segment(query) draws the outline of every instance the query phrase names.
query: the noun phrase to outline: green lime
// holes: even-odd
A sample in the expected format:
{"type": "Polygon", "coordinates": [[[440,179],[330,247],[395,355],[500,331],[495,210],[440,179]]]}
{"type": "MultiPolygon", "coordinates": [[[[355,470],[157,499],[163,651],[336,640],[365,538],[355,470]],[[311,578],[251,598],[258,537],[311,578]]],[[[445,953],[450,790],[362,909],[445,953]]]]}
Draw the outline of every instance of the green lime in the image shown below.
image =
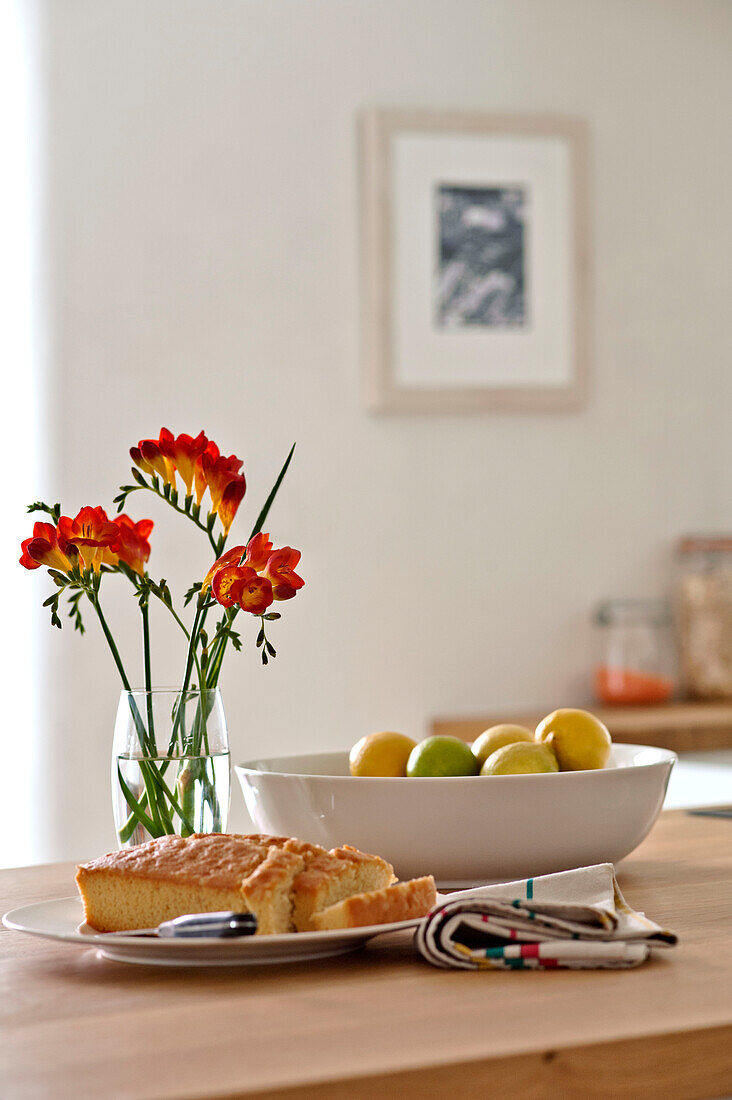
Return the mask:
{"type": "Polygon", "coordinates": [[[418,777],[475,776],[478,772],[479,765],[469,746],[462,740],[449,736],[432,736],[422,741],[412,750],[407,763],[407,777],[418,777]]]}

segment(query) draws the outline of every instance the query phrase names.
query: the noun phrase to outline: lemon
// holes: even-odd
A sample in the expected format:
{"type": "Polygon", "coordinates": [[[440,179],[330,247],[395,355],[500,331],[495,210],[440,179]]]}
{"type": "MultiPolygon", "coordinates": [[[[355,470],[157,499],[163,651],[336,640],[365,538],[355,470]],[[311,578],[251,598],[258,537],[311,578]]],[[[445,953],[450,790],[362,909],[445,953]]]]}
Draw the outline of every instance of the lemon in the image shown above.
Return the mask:
{"type": "Polygon", "coordinates": [[[475,776],[478,772],[478,763],[469,746],[462,740],[449,736],[431,736],[419,743],[411,752],[407,765],[407,776],[415,777],[475,776]]]}
{"type": "Polygon", "coordinates": [[[591,713],[585,710],[565,708],[557,710],[545,717],[537,727],[535,735],[536,741],[548,745],[553,748],[562,771],[575,770],[592,770],[604,768],[608,761],[612,742],[609,732],[603,723],[591,713]]]}
{"type": "Polygon", "coordinates": [[[532,742],[516,742],[504,745],[492,753],[483,764],[480,775],[487,776],[556,772],[560,769],[555,754],[549,746],[532,742]]]}
{"type": "Polygon", "coordinates": [[[472,751],[481,766],[489,756],[498,749],[506,745],[518,742],[531,742],[535,739],[533,733],[523,726],[507,723],[492,726],[483,732],[472,744],[472,751]]]}
{"type": "Polygon", "coordinates": [[[353,776],[368,777],[405,777],[407,761],[416,744],[414,740],[403,734],[391,731],[381,731],[363,737],[352,748],[349,757],[350,772],[353,776]]]}

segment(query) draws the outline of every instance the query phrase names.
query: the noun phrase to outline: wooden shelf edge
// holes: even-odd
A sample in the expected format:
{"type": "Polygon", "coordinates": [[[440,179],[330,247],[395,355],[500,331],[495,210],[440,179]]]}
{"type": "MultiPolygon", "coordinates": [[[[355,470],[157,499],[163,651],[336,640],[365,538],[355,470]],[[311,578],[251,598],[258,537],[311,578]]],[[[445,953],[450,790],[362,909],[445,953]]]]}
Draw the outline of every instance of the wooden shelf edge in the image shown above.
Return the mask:
{"type": "MultiPolygon", "coordinates": [[[[615,742],[622,743],[641,743],[680,752],[732,749],[732,703],[679,703],[670,705],[627,708],[589,707],[608,727],[615,742]]],[[[456,736],[471,742],[486,728],[502,722],[511,722],[534,728],[548,711],[525,711],[490,713],[476,717],[436,717],[431,723],[431,734],[456,736]]]]}

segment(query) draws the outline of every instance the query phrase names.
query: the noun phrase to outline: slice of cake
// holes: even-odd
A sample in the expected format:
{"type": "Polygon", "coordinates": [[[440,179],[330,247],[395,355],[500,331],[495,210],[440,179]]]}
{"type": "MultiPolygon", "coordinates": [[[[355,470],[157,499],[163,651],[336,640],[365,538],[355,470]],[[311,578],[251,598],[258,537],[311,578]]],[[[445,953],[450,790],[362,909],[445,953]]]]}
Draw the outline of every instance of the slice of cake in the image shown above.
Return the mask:
{"type": "Polygon", "coordinates": [[[76,881],[83,900],[87,924],[100,931],[121,931],[144,927],[155,927],[161,922],[183,914],[229,910],[243,911],[247,910],[242,891],[243,883],[266,859],[270,849],[284,847],[289,838],[224,834],[195,834],[189,837],[165,836],[135,847],[109,854],[78,867],[76,881]]]}
{"type": "Polygon", "coordinates": [[[312,915],[312,925],[317,930],[337,929],[391,923],[425,916],[436,903],[436,892],[433,876],[393,884],[382,889],[349,897],[312,915]]]}
{"type": "Polygon", "coordinates": [[[305,860],[302,855],[287,849],[273,846],[269,850],[265,859],[243,883],[241,890],[245,909],[257,917],[257,935],[293,932],[292,913],[292,893],[294,879],[305,866],[305,860]]]}
{"type": "Polygon", "coordinates": [[[304,869],[293,881],[293,921],[296,932],[316,930],[313,920],[314,914],[335,904],[352,895],[378,890],[390,884],[394,879],[393,867],[380,857],[361,852],[349,846],[345,846],[320,854],[315,854],[308,860],[304,869]]]}

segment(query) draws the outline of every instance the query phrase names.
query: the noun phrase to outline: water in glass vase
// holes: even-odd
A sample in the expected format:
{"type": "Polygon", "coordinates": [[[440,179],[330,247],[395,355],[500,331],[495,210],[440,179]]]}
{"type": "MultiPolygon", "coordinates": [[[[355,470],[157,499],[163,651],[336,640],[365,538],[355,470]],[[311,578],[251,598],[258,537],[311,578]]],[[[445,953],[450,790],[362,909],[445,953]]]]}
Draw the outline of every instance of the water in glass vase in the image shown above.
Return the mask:
{"type": "Polygon", "coordinates": [[[115,758],[119,781],[113,787],[115,794],[115,820],[120,823],[119,840],[125,846],[134,846],[161,835],[221,832],[226,826],[230,794],[230,753],[222,752],[217,754],[186,757],[137,757],[121,755],[115,758]],[[125,787],[139,805],[147,807],[147,815],[153,828],[146,827],[129,812],[128,794],[123,793],[125,787]],[[162,792],[163,798],[147,797],[150,790],[162,792]]]}
{"type": "Polygon", "coordinates": [[[177,691],[172,689],[122,691],[116,718],[112,759],[112,786],[114,815],[119,847],[128,847],[167,835],[227,831],[230,789],[229,741],[223,705],[218,689],[177,691]]]}

